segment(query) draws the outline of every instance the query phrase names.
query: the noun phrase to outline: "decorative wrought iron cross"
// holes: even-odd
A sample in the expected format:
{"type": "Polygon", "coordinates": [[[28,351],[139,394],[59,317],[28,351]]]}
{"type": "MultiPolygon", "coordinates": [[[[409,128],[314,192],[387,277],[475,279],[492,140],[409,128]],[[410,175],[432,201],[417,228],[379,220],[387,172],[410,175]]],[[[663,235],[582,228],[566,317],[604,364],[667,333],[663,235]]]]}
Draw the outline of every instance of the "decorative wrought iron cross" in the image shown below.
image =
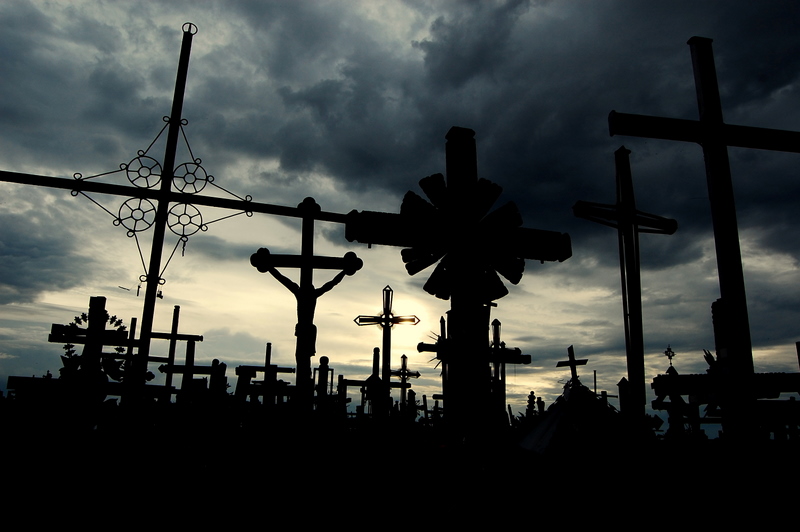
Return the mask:
{"type": "Polygon", "coordinates": [[[394,325],[409,323],[415,325],[419,323],[419,319],[416,315],[406,316],[393,316],[392,309],[393,291],[391,287],[387,285],[383,290],[383,311],[381,315],[373,316],[358,315],[353,321],[359,326],[372,325],[378,325],[383,330],[382,349],[382,369],[381,376],[387,387],[392,373],[391,366],[391,330],[394,325]]]}
{"type": "Polygon", "coordinates": [[[156,302],[161,283],[164,237],[168,227],[184,242],[188,236],[207,227],[195,206],[202,205],[231,210],[250,215],[255,212],[276,215],[302,218],[311,216],[315,220],[344,223],[345,215],[320,211],[309,214],[295,208],[253,202],[251,196],[230,198],[196,195],[213,180],[200,165],[200,160],[192,157],[192,162],[175,166],[177,147],[182,128],[187,122],[181,117],[192,39],[198,30],[194,24],[186,23],[183,27],[183,38],[170,117],[165,117],[167,136],[163,165],[147,154],[155,142],[118,170],[124,170],[134,187],[90,180],[108,174],[86,177],[76,174],[73,179],[0,171],[0,181],[70,190],[73,195],[93,193],[133,197],[122,204],[114,223],[127,228],[129,236],[134,236],[140,231],[153,227],[153,236],[149,264],[140,280],[147,283],[137,352],[129,384],[144,384],[150,350],[156,302]]]}
{"type": "Polygon", "coordinates": [[[638,233],[673,234],[677,229],[677,221],[636,210],[629,156],[630,151],[621,146],[615,153],[616,179],[616,204],[612,205],[579,201],[573,207],[573,211],[576,216],[616,228],[618,233],[624,326],[627,358],[628,379],[631,385],[631,405],[636,405],[637,413],[644,414],[646,399],[644,353],[639,245],[638,233]]]}

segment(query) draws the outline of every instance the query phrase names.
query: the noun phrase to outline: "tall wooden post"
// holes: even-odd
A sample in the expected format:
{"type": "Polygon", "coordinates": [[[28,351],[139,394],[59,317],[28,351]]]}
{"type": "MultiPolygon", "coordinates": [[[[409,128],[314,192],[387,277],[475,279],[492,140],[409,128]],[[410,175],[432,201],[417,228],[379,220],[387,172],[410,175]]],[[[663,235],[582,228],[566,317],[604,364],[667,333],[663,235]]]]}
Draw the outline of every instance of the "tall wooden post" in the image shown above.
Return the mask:
{"type": "MultiPolygon", "coordinates": [[[[447,423],[462,431],[479,426],[487,421],[490,394],[487,373],[488,365],[485,355],[489,346],[489,301],[483,300],[473,287],[474,281],[482,277],[483,271],[476,267],[476,261],[471,257],[476,250],[470,246],[451,250],[452,255],[448,263],[448,270],[451,276],[451,307],[448,326],[449,340],[453,355],[448,366],[450,388],[445,398],[447,402],[447,423]]],[[[473,131],[465,128],[451,128],[446,137],[446,176],[449,204],[455,219],[460,220],[462,225],[458,230],[464,234],[475,234],[478,220],[474,213],[473,199],[477,182],[477,150],[473,131]]],[[[444,238],[451,238],[457,235],[448,235],[444,238]]]]}
{"type": "Polygon", "coordinates": [[[630,151],[621,146],[615,153],[616,181],[616,204],[609,205],[579,201],[573,207],[574,214],[579,217],[616,228],[618,233],[618,242],[620,262],[621,284],[628,379],[628,396],[623,414],[643,416],[646,403],[645,367],[644,360],[644,339],[642,315],[641,286],[639,244],[639,233],[673,234],[677,229],[677,223],[673,220],[642,212],[636,209],[629,157],[630,151]]]}

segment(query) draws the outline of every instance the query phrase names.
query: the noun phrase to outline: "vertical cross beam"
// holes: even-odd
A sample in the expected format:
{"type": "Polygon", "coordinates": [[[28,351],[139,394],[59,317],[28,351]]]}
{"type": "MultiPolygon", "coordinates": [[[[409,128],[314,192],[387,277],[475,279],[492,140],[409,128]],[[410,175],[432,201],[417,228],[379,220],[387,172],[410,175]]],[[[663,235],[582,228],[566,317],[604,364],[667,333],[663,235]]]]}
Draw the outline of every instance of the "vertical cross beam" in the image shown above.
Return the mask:
{"type": "MultiPolygon", "coordinates": [[[[168,354],[168,360],[167,364],[171,366],[175,364],[175,356],[177,344],[177,338],[179,325],[180,305],[174,305],[172,324],[168,354]]],[[[172,379],[173,375],[171,371],[166,373],[165,383],[165,387],[167,390],[171,390],[172,384],[172,379]]]]}
{"type": "Polygon", "coordinates": [[[711,212],[714,231],[721,296],[731,321],[725,326],[732,336],[728,354],[732,371],[739,379],[753,374],[754,370],[749,322],[733,189],[727,146],[719,133],[724,125],[711,39],[694,37],[688,41],[691,51],[700,120],[705,132],[703,147],[711,212]]]}
{"type": "Polygon", "coordinates": [[[639,243],[639,233],[673,234],[677,229],[677,223],[673,220],[642,212],[636,209],[629,157],[631,151],[621,146],[615,153],[616,181],[616,205],[608,205],[579,201],[573,206],[573,211],[576,216],[609,226],[617,228],[620,262],[621,284],[628,378],[631,400],[625,404],[633,405],[635,412],[631,409],[628,413],[643,415],[646,402],[646,395],[641,290],[639,243]]]}
{"type": "Polygon", "coordinates": [[[171,192],[177,147],[180,131],[184,98],[192,40],[196,27],[188,22],[184,27],[181,49],[167,136],[159,193],[159,199],[153,226],[153,235],[150,258],[146,276],[146,286],[140,333],[140,343],[138,356],[133,364],[134,376],[131,383],[135,386],[143,386],[146,372],[152,336],[156,302],[159,288],[164,239],[169,215],[169,203],[167,199],[171,192]]]}
{"type": "MultiPolygon", "coordinates": [[[[489,417],[489,384],[486,373],[485,351],[488,346],[489,320],[488,301],[481,301],[472,284],[484,274],[475,267],[476,262],[468,253],[478,252],[472,248],[453,250],[448,270],[452,276],[451,289],[451,305],[448,328],[450,346],[454,355],[448,362],[447,423],[460,432],[473,432],[479,423],[485,423],[489,417]]],[[[446,176],[448,197],[450,208],[458,210],[455,219],[463,225],[454,229],[465,234],[474,234],[474,227],[469,226],[477,222],[470,211],[473,207],[473,195],[477,182],[477,164],[475,132],[465,128],[451,128],[446,137],[446,176]]],[[[448,234],[444,238],[457,238],[457,234],[448,234]]]]}
{"type": "Polygon", "coordinates": [[[492,364],[494,367],[492,383],[492,391],[494,396],[494,400],[501,409],[506,403],[506,366],[505,361],[499,354],[501,350],[505,350],[505,343],[501,341],[501,323],[498,319],[494,319],[491,323],[492,337],[491,347],[492,355],[492,364]]]}

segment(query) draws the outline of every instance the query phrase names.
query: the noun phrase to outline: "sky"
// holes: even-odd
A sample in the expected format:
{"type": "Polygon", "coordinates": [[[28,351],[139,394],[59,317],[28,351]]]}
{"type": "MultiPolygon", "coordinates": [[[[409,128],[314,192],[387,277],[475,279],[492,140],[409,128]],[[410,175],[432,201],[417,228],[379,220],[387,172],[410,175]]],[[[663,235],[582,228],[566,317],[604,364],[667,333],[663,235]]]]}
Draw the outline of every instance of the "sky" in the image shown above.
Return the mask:
{"type": "MultiPolygon", "coordinates": [[[[527,262],[524,276],[491,311],[502,324],[502,340],[532,356],[531,365],[508,367],[508,402],[520,412],[532,390],[548,404],[559,395],[570,373],[556,366],[570,347],[589,363],[578,370],[584,384],[615,394],[626,369],[616,231],[573,216],[576,200],[614,203],[614,150],[629,148],[638,209],[678,220],[676,234],[640,236],[647,380],[665,371],[670,363],[663,354],[669,344],[679,373],[704,373],[703,349],[714,350],[710,308],[719,291],[702,151],[696,144],[608,135],[609,111],[697,119],[697,109],[688,38],[712,37],[725,121],[730,124],[800,130],[800,5],[792,1],[414,1],[82,1],[8,0],[0,4],[0,166],[2,170],[68,178],[116,171],[152,143],[170,110],[184,22],[196,23],[184,105],[186,139],[214,183],[199,194],[251,196],[257,202],[294,207],[310,196],[327,212],[372,211],[397,212],[407,190],[423,195],[418,180],[444,170],[444,136],[453,125],[476,131],[479,175],[504,187],[496,207],[513,199],[527,227],[570,233],[574,256],[562,263],[527,262]]],[[[52,323],[68,323],[87,309],[90,296],[106,296],[108,311],[126,321],[141,315],[143,298],[136,295],[144,269],[136,241],[112,221],[126,197],[91,195],[98,204],[65,191],[0,182],[0,390],[11,375],[57,374],[63,348],[46,340],[52,323]]],[[[295,300],[281,284],[250,266],[249,256],[262,246],[274,253],[300,253],[299,220],[258,214],[217,220],[233,213],[199,206],[208,230],[192,235],[169,262],[155,316],[155,331],[169,331],[174,307],[180,306],[180,332],[204,336],[197,348],[197,362],[225,361],[232,386],[236,365],[263,363],[266,342],[272,343],[274,364],[294,366],[295,300]]],[[[800,190],[796,154],[729,148],[757,372],[797,371],[800,312],[800,190]]],[[[347,242],[342,224],[316,223],[315,253],[335,257],[354,250],[365,266],[320,299],[316,308],[317,354],[328,356],[336,374],[359,380],[370,375],[372,348],[381,345],[380,329],[355,325],[355,316],[380,314],[383,287],[392,286],[395,315],[417,315],[421,323],[393,329],[393,364],[405,353],[411,370],[422,374],[413,384],[418,395],[440,393],[440,375],[432,354],[416,352],[418,342],[431,342],[449,305],[421,290],[432,268],[409,277],[396,248],[347,242]]],[[[145,260],[149,255],[150,232],[138,234],[145,260]]],[[[120,171],[101,180],[133,186],[120,171]]],[[[147,154],[163,160],[163,135],[147,154]]],[[[318,287],[336,273],[322,270],[314,275],[318,287]]],[[[492,253],[491,241],[474,243],[481,252],[492,253]]],[[[168,232],[166,258],[178,239],[168,232]]],[[[154,343],[152,354],[166,354],[167,345],[154,343]]],[[[183,147],[176,164],[191,160],[183,147]]]]}

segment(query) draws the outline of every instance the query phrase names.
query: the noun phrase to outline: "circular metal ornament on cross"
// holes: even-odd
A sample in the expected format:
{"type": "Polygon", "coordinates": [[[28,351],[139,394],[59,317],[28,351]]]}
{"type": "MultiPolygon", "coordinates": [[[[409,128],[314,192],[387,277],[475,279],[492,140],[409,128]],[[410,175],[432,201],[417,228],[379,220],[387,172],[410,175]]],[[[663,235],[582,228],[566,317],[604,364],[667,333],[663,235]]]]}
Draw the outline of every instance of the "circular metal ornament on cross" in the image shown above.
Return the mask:
{"type": "Polygon", "coordinates": [[[120,206],[118,218],[114,222],[115,225],[121,225],[127,229],[130,237],[134,233],[146,230],[153,224],[155,220],[156,208],[152,202],[146,199],[136,198],[131,198],[126,201],[120,206]]]}
{"type": "Polygon", "coordinates": [[[155,186],[160,182],[162,169],[160,163],[154,159],[148,156],[140,155],[129,162],[125,169],[128,180],[134,185],[141,188],[151,188],[155,186]]]}
{"type": "Polygon", "coordinates": [[[206,184],[212,180],[212,177],[207,175],[204,169],[201,165],[194,163],[184,163],[177,167],[174,172],[173,183],[176,189],[184,193],[194,194],[199,192],[205,188],[206,184]]]}
{"type": "Polygon", "coordinates": [[[201,230],[205,231],[208,227],[203,224],[202,214],[193,204],[175,204],[169,211],[167,224],[170,230],[177,235],[182,237],[192,235],[201,230]]]}

